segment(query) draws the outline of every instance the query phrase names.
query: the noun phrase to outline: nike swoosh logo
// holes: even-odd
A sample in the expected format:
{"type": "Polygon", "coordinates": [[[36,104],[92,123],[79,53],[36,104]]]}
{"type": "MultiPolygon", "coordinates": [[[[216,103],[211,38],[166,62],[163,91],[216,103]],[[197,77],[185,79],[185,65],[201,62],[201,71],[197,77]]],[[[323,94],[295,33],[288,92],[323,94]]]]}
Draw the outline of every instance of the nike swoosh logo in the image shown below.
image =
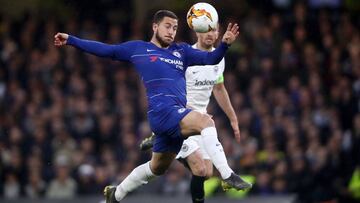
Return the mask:
{"type": "Polygon", "coordinates": [[[200,71],[194,71],[191,73],[195,74],[199,72],[200,71]]]}
{"type": "Polygon", "coordinates": [[[147,49],[147,52],[152,52],[157,50],[147,49]]]}

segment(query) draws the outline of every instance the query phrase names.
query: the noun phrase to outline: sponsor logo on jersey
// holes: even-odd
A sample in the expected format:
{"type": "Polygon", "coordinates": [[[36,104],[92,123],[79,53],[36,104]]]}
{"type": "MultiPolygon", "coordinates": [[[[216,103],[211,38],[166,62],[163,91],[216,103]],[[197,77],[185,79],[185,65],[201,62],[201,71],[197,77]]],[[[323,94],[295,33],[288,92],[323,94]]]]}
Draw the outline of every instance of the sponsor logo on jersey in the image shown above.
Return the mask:
{"type": "Polygon", "coordinates": [[[176,64],[176,68],[182,70],[183,70],[183,66],[177,65],[176,64]]]}
{"type": "Polygon", "coordinates": [[[176,65],[180,65],[183,66],[183,61],[179,60],[176,60],[167,58],[159,57],[160,60],[167,63],[176,65]]]}
{"type": "Polygon", "coordinates": [[[155,62],[158,58],[158,56],[150,56],[150,60],[151,62],[155,62]]]}
{"type": "Polygon", "coordinates": [[[197,80],[195,82],[195,86],[207,86],[211,85],[212,86],[216,84],[216,80],[210,80],[204,79],[206,80],[199,80],[201,81],[197,80]]]}
{"type": "Polygon", "coordinates": [[[174,59],[165,58],[157,56],[150,56],[150,62],[154,62],[158,60],[158,59],[163,62],[170,64],[175,65],[176,68],[181,70],[185,69],[183,67],[183,61],[174,59]]]}

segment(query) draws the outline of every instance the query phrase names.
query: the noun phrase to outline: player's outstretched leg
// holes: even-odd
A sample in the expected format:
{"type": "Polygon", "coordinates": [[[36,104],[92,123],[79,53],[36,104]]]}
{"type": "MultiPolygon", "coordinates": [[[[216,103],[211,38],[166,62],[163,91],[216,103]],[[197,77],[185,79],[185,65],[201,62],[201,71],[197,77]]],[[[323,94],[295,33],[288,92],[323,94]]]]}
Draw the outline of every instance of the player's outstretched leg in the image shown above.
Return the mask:
{"type": "Polygon", "coordinates": [[[238,175],[234,173],[232,173],[230,177],[226,179],[223,180],[223,182],[222,186],[225,191],[231,188],[233,188],[239,190],[243,190],[250,189],[252,186],[252,184],[245,181],[238,175]]]}
{"type": "Polygon", "coordinates": [[[172,153],[155,153],[155,151],[152,155],[152,159],[148,162],[141,165],[137,167],[117,186],[109,186],[105,187],[104,192],[106,203],[115,203],[119,202],[130,192],[134,190],[142,185],[146,184],[157,176],[161,175],[167,170],[171,163],[175,159],[176,154],[172,153]]]}
{"type": "MultiPolygon", "coordinates": [[[[250,188],[253,186],[251,184],[246,182],[243,180],[236,174],[232,172],[229,178],[223,179],[222,184],[224,190],[228,190],[234,186],[235,189],[240,190],[250,188]]],[[[204,144],[204,137],[202,136],[200,140],[198,142],[199,145],[201,150],[200,150],[204,157],[207,170],[207,177],[211,177],[212,175],[212,166],[213,164],[211,160],[210,155],[206,152],[204,144]]],[[[219,159],[224,159],[217,163],[226,163],[227,167],[230,168],[230,166],[229,166],[221,143],[219,142],[216,146],[218,151],[222,152],[223,156],[219,156],[219,159]]],[[[218,166],[214,164],[216,168],[220,167],[218,166]]]]}
{"type": "Polygon", "coordinates": [[[222,146],[218,140],[217,136],[217,132],[213,121],[210,116],[206,114],[202,114],[198,112],[192,111],[188,115],[184,117],[180,123],[181,129],[181,133],[186,136],[187,135],[193,135],[200,132],[203,137],[204,148],[210,157],[214,165],[220,173],[223,180],[232,187],[238,190],[242,190],[247,189],[252,187],[252,185],[246,182],[233,172],[233,171],[229,166],[222,146]]]}
{"type": "MultiPolygon", "coordinates": [[[[233,173],[231,169],[230,177],[223,179],[222,184],[224,190],[227,190],[233,187],[234,188],[240,190],[242,190],[247,189],[252,187],[251,183],[248,183],[244,181],[241,177],[234,173],[233,173]]],[[[153,142],[155,136],[153,133],[152,135],[146,138],[141,142],[140,146],[140,150],[145,151],[146,151],[152,148],[153,142]]],[[[214,164],[216,168],[220,168],[222,166],[217,164],[222,163],[226,163],[227,167],[225,168],[230,168],[228,165],[226,158],[224,153],[224,156],[220,156],[219,159],[223,161],[214,162],[214,164]]],[[[223,148],[220,142],[217,146],[219,151],[223,151],[223,148]]],[[[222,178],[227,176],[225,171],[225,174],[224,171],[219,173],[222,175],[222,178]]]]}
{"type": "Polygon", "coordinates": [[[106,202],[107,203],[116,203],[123,199],[127,194],[140,186],[144,184],[147,184],[149,180],[153,179],[156,175],[151,171],[150,166],[150,161],[137,167],[124,179],[122,183],[117,186],[106,186],[104,190],[104,194],[106,202]]]}

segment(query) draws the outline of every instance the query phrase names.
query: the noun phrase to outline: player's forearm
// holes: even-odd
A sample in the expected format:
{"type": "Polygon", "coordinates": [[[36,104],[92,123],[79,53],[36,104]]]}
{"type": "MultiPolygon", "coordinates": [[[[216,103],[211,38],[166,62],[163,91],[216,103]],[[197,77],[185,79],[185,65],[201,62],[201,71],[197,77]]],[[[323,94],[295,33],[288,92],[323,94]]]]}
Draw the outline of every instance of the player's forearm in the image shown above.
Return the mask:
{"type": "Polygon", "coordinates": [[[229,46],[229,45],[225,44],[227,43],[222,42],[214,51],[210,52],[207,53],[207,55],[204,60],[204,65],[212,65],[220,63],[220,62],[224,57],[227,50],[229,46]]]}
{"type": "Polygon", "coordinates": [[[113,57],[114,55],[114,49],[113,45],[110,45],[95,41],[81,39],[73,36],[69,35],[68,42],[67,40],[67,45],[70,45],[75,47],[79,49],[88,53],[96,55],[102,57],[113,57]]]}
{"type": "Polygon", "coordinates": [[[227,91],[223,83],[219,84],[217,84],[213,91],[215,99],[221,108],[225,113],[231,122],[237,122],[237,118],[236,114],[232,105],[227,91]]]}

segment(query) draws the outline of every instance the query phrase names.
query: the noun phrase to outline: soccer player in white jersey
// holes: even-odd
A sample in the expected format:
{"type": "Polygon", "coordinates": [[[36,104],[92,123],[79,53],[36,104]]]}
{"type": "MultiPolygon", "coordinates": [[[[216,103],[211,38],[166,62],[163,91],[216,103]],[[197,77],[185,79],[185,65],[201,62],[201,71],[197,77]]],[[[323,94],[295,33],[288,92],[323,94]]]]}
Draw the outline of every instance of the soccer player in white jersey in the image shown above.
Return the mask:
{"type": "MultiPolygon", "coordinates": [[[[223,58],[220,63],[215,65],[189,66],[185,74],[186,78],[187,100],[187,106],[192,109],[203,113],[207,113],[207,108],[212,92],[217,102],[229,119],[237,142],[240,142],[240,130],[239,130],[237,117],[232,106],[226,89],[224,85],[224,79],[223,74],[225,66],[225,62],[223,58]]],[[[188,138],[184,141],[181,149],[176,158],[190,168],[190,169],[193,174],[190,187],[193,203],[200,203],[204,202],[204,183],[205,179],[212,176],[213,172],[213,163],[209,155],[204,148],[203,139],[202,135],[196,135],[188,138]]],[[[197,37],[197,43],[192,47],[194,48],[209,52],[215,50],[214,46],[219,35],[218,29],[205,33],[196,33],[197,37]]],[[[228,166],[226,158],[221,161],[222,165],[216,166],[224,180],[233,172],[229,166],[228,166]]],[[[151,147],[152,141],[154,138],[154,134],[153,136],[144,140],[140,146],[141,150],[145,150],[151,147]]],[[[218,142],[216,150],[223,152],[222,144],[218,142]]]]}

